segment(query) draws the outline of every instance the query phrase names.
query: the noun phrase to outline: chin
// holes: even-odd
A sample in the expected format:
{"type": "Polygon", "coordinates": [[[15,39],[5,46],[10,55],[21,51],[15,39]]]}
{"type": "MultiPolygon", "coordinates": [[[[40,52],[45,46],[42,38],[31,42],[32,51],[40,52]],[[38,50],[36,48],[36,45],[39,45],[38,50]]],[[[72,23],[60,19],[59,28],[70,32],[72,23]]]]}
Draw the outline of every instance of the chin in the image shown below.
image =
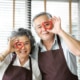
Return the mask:
{"type": "Polygon", "coordinates": [[[50,39],[51,38],[44,37],[46,38],[42,38],[42,40],[46,41],[50,39]]]}
{"type": "Polygon", "coordinates": [[[47,40],[51,38],[50,36],[45,36],[47,35],[41,37],[42,40],[47,40]]]}
{"type": "Polygon", "coordinates": [[[28,58],[28,56],[20,56],[25,59],[26,58],[28,58]]]}

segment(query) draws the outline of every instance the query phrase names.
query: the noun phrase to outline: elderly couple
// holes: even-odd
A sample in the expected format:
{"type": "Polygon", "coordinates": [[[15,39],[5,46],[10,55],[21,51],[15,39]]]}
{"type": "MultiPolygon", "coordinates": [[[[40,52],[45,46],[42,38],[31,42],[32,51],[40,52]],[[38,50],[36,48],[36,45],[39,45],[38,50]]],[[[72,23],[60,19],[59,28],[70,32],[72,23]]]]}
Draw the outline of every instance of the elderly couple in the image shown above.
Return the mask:
{"type": "Polygon", "coordinates": [[[60,18],[55,16],[53,18],[50,13],[42,12],[34,17],[32,21],[33,22],[33,26],[36,32],[40,38],[40,41],[37,45],[35,42],[34,38],[31,33],[30,30],[22,28],[20,28],[16,31],[12,31],[11,35],[8,42],[8,45],[5,51],[0,54],[0,80],[78,80],[77,71],[76,56],[79,56],[80,54],[80,41],[76,40],[73,38],[68,34],[61,28],[61,20],[60,18]]]}

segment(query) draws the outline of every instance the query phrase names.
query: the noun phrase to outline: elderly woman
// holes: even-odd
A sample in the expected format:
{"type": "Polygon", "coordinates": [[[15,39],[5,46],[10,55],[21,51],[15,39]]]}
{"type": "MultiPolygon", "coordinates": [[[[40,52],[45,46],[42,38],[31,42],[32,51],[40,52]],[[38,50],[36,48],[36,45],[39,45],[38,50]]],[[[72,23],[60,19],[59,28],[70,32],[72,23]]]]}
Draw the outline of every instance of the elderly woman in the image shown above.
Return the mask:
{"type": "Polygon", "coordinates": [[[31,54],[34,48],[34,45],[35,41],[30,31],[26,29],[22,28],[20,28],[16,31],[12,31],[12,33],[9,40],[7,48],[1,55],[0,53],[0,80],[41,80],[41,76],[38,66],[37,62],[32,58],[31,58],[30,54],[31,54]]]}

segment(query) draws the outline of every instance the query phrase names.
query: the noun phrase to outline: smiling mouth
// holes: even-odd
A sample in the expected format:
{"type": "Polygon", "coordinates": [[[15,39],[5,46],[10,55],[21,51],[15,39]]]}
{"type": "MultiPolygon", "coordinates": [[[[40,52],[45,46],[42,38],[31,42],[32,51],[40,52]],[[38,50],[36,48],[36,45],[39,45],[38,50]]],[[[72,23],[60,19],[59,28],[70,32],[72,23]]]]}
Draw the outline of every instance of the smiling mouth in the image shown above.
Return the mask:
{"type": "Polygon", "coordinates": [[[24,54],[28,52],[26,51],[20,51],[20,53],[24,54]]]}
{"type": "Polygon", "coordinates": [[[50,33],[48,32],[42,32],[43,35],[48,34],[50,33]]]}

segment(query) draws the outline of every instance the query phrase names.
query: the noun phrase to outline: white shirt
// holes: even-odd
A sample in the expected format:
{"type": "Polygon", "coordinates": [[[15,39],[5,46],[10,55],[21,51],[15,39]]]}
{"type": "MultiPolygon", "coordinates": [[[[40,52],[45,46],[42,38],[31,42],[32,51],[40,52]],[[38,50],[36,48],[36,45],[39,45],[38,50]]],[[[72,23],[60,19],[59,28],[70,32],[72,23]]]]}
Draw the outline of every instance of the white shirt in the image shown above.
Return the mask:
{"type": "MultiPolygon", "coordinates": [[[[41,78],[41,74],[38,67],[38,63],[32,58],[31,57],[32,65],[32,80],[43,80],[41,78]]],[[[9,58],[12,56],[8,55],[5,59],[4,61],[0,62],[0,80],[2,80],[3,75],[9,64],[11,59],[9,58]]],[[[14,65],[21,66],[19,60],[17,56],[13,64],[14,65]]],[[[29,62],[29,58],[28,61],[22,66],[28,69],[30,69],[29,62]]],[[[20,74],[20,76],[21,76],[21,75],[20,74]]]]}
{"type": "MultiPolygon", "coordinates": [[[[67,44],[65,44],[65,42],[61,39],[60,38],[62,49],[63,47],[64,56],[68,67],[71,72],[75,75],[77,75],[77,67],[76,56],[71,53],[67,46],[67,44]]],[[[36,45],[34,53],[33,52],[32,57],[38,60],[38,54],[37,53],[39,52],[36,52],[40,49],[38,48],[40,45],[41,51],[42,52],[47,51],[45,47],[41,42],[41,41],[36,45]]],[[[57,41],[57,37],[55,35],[55,41],[54,39],[53,45],[51,49],[52,50],[60,49],[59,48],[59,46],[57,41]]]]}

